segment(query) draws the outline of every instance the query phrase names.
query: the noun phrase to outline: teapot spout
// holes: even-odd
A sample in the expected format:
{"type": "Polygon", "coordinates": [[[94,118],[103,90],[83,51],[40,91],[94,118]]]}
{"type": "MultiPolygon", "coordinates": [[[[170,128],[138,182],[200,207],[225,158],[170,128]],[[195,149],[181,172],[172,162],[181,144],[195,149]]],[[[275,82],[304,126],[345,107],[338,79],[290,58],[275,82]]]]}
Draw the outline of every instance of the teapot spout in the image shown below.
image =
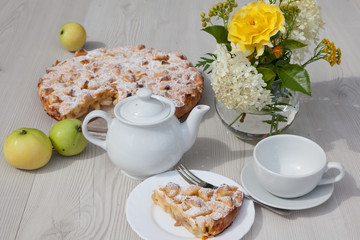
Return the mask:
{"type": "Polygon", "coordinates": [[[191,111],[187,119],[184,123],[181,124],[182,135],[182,139],[185,147],[185,151],[184,152],[188,151],[192,146],[194,143],[197,137],[200,124],[201,120],[204,115],[210,108],[209,106],[205,105],[198,105],[191,111]]]}

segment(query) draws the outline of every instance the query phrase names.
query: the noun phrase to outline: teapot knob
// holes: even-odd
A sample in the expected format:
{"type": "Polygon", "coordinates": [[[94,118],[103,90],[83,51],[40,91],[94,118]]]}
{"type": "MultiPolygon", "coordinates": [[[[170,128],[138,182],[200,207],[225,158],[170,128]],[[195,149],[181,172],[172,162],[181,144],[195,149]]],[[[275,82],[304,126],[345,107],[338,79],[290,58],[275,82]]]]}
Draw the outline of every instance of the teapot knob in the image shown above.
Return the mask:
{"type": "Polygon", "coordinates": [[[153,93],[151,89],[146,88],[142,88],[138,90],[136,94],[141,100],[148,101],[152,95],[153,93]]]}

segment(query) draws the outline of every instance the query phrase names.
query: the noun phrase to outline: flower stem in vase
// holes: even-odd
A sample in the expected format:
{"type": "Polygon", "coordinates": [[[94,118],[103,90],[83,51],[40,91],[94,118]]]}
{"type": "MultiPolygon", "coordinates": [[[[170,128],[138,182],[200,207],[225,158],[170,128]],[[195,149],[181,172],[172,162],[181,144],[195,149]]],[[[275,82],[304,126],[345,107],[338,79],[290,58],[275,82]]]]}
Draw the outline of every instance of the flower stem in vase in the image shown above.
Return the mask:
{"type": "Polygon", "coordinates": [[[228,125],[230,127],[238,120],[239,120],[240,121],[239,122],[243,123],[245,119],[246,115],[246,113],[241,113],[233,122],[228,125]],[[241,119],[240,120],[239,119],[240,117],[241,119]]]}

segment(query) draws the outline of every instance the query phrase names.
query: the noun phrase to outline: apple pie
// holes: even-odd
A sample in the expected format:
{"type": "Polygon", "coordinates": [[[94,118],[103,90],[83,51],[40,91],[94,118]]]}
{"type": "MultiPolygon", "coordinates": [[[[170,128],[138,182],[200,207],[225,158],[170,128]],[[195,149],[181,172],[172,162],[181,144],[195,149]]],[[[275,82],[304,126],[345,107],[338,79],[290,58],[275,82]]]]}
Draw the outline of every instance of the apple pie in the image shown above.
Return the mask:
{"type": "Polygon", "coordinates": [[[93,109],[100,109],[104,106],[114,105],[118,102],[127,97],[134,95],[139,88],[150,88],[154,94],[169,98],[176,106],[175,115],[180,118],[189,112],[200,100],[203,90],[203,77],[200,71],[193,67],[192,63],[182,54],[177,52],[170,52],[147,48],[143,45],[132,47],[121,47],[110,49],[101,48],[90,51],[78,50],[72,59],[56,62],[52,67],[48,68],[45,75],[40,78],[37,88],[39,97],[45,110],[53,119],[60,120],[70,118],[78,118],[93,109]]]}
{"type": "Polygon", "coordinates": [[[158,186],[153,192],[152,198],[154,203],[155,204],[160,206],[176,220],[175,226],[183,226],[198,238],[206,239],[217,235],[230,226],[238,214],[243,202],[243,194],[237,187],[224,184],[220,185],[220,187],[216,189],[202,188],[198,186],[192,185],[181,187],[178,184],[170,182],[165,186],[158,186]]]}

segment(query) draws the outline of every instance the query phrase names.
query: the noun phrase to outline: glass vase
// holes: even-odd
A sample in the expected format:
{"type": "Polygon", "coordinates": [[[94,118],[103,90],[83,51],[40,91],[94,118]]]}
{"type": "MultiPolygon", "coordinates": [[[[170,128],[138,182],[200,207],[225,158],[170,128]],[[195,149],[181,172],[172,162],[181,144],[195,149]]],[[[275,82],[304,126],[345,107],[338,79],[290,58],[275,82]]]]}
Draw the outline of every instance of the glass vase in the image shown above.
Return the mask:
{"type": "Polygon", "coordinates": [[[299,110],[299,98],[297,92],[286,90],[285,92],[276,95],[276,102],[281,103],[286,105],[277,105],[278,111],[274,112],[284,117],[285,121],[278,122],[277,129],[271,129],[271,124],[267,123],[272,120],[272,115],[265,111],[251,112],[245,113],[239,112],[234,109],[229,109],[220,101],[215,98],[215,105],[216,111],[223,124],[224,124],[229,131],[242,140],[249,141],[258,141],[270,135],[279,134],[291,126],[299,110]]]}

